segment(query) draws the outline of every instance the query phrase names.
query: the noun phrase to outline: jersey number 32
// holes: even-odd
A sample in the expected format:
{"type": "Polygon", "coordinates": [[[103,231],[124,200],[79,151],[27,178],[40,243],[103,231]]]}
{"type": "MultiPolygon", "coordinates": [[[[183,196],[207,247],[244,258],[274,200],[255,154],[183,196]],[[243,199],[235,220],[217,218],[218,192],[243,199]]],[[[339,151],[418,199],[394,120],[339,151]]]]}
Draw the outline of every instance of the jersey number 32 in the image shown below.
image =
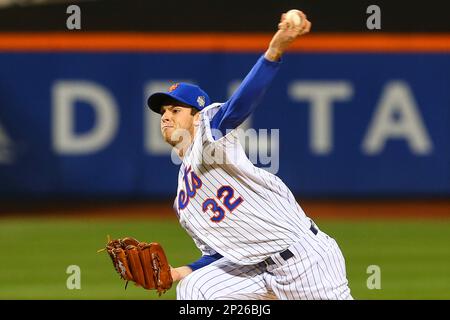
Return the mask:
{"type": "Polygon", "coordinates": [[[225,185],[220,187],[217,191],[217,199],[222,203],[220,204],[213,198],[209,198],[204,201],[202,205],[203,212],[212,211],[213,215],[210,220],[217,223],[223,220],[226,212],[224,208],[230,213],[238,207],[243,201],[242,197],[237,197],[239,198],[234,199],[234,189],[230,186],[225,185]]]}
{"type": "MultiPolygon", "coordinates": [[[[224,219],[226,210],[230,213],[238,207],[243,201],[242,197],[234,198],[234,190],[231,186],[223,185],[217,191],[216,195],[217,199],[213,198],[207,198],[202,205],[203,212],[212,211],[213,215],[210,220],[217,223],[224,219]],[[220,201],[220,204],[216,201],[220,201]]],[[[183,178],[185,185],[185,190],[180,190],[178,197],[178,208],[183,209],[187,207],[190,199],[195,197],[198,189],[200,189],[203,185],[202,180],[189,167],[185,170],[183,178]],[[189,174],[191,179],[188,178],[189,174]]]]}

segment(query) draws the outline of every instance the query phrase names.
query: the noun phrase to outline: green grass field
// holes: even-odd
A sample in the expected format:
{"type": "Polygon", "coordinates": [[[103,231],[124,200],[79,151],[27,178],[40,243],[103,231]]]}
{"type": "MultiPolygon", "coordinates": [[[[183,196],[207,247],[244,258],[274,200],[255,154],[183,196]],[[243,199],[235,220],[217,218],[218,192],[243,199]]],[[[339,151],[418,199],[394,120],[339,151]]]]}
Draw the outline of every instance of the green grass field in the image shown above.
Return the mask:
{"type": "MultiPolygon", "coordinates": [[[[124,291],[124,283],[114,271],[106,252],[95,253],[105,245],[107,233],[114,237],[132,236],[147,241],[159,241],[166,248],[169,260],[174,267],[198,259],[199,253],[188,236],[174,220],[137,220],[133,222],[72,219],[0,219],[0,242],[3,254],[0,270],[0,299],[175,299],[175,286],[161,298],[155,293],[130,285],[124,291]],[[69,290],[66,286],[67,279],[70,275],[66,273],[68,265],[78,265],[81,270],[81,290],[69,290]]],[[[392,221],[362,221],[316,220],[320,228],[336,239],[341,247],[346,259],[348,277],[353,296],[357,299],[450,299],[450,220],[392,221]],[[378,265],[381,269],[381,289],[368,289],[366,284],[369,275],[366,268],[371,265],[378,265]]]]}

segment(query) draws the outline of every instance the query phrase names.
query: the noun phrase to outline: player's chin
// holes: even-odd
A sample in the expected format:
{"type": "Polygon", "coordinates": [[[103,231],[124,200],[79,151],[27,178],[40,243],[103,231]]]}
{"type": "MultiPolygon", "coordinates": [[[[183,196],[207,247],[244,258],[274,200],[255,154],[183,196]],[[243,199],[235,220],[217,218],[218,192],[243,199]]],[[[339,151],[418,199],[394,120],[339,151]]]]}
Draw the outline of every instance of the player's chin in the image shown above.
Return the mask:
{"type": "Polygon", "coordinates": [[[164,128],[162,131],[162,136],[165,142],[169,144],[173,147],[180,143],[180,137],[176,134],[176,130],[172,128],[164,128]]]}
{"type": "Polygon", "coordinates": [[[170,137],[172,135],[168,135],[167,133],[162,133],[163,140],[167,143],[173,146],[176,144],[170,137]]]}

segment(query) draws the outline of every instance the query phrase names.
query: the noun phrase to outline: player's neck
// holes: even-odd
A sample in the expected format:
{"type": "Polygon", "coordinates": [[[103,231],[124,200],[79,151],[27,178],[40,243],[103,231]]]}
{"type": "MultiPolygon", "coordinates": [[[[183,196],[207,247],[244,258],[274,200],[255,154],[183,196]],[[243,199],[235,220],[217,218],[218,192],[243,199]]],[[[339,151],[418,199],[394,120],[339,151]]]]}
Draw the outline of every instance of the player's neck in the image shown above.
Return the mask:
{"type": "Polygon", "coordinates": [[[181,140],[179,144],[173,145],[174,150],[180,159],[183,159],[190,150],[191,147],[195,140],[196,135],[197,131],[198,123],[196,123],[190,132],[189,136],[188,141],[184,139],[181,140]]]}

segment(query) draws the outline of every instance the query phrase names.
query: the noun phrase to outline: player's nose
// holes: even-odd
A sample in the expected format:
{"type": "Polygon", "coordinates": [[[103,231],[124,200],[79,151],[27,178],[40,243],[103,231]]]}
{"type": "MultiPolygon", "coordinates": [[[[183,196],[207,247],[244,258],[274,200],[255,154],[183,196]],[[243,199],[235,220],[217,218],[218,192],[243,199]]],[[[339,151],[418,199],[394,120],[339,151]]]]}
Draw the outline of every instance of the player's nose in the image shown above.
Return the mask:
{"type": "Polygon", "coordinates": [[[164,111],[162,111],[161,122],[168,122],[170,117],[170,115],[168,111],[166,110],[164,111]]]}

